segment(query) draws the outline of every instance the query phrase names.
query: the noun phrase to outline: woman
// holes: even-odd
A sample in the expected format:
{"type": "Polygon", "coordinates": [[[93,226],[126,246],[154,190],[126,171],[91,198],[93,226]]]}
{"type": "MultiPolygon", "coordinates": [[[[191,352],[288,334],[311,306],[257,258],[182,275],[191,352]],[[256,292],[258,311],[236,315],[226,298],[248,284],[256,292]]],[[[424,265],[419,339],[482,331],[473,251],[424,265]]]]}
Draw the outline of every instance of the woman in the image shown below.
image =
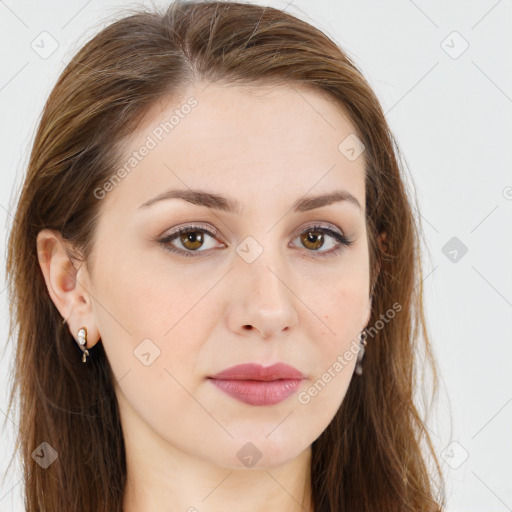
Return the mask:
{"type": "Polygon", "coordinates": [[[414,403],[416,355],[422,350],[435,371],[423,318],[419,232],[401,175],[397,147],[375,95],[353,62],[324,33],[287,13],[272,8],[231,2],[174,2],[165,13],[137,12],[106,27],[79,51],[61,75],[46,104],[36,136],[10,239],[7,267],[11,297],[11,335],[17,330],[14,392],[19,391],[20,427],[17,449],[23,460],[27,511],[209,511],[231,508],[247,511],[436,511],[444,504],[439,466],[426,429],[414,403]]]}

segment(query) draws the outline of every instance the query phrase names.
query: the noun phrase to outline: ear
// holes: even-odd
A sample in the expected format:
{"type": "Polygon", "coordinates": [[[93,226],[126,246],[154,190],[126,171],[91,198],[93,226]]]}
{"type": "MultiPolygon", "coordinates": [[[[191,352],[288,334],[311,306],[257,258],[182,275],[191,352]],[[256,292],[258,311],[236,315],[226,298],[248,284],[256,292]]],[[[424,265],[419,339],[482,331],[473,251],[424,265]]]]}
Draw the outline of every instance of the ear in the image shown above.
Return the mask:
{"type": "MultiPolygon", "coordinates": [[[[381,252],[387,252],[388,247],[386,240],[387,233],[383,231],[378,235],[377,240],[378,245],[381,252]]],[[[365,325],[368,325],[371,317],[373,302],[373,288],[370,292],[368,303],[368,313],[365,325]]],[[[376,274],[375,281],[376,283],[381,270],[381,261],[379,256],[377,263],[377,269],[376,274]]]]}
{"type": "Polygon", "coordinates": [[[71,334],[77,342],[77,331],[82,327],[87,327],[87,341],[86,348],[90,348],[96,344],[100,338],[93,312],[91,296],[89,295],[90,285],[90,280],[84,265],[80,265],[79,269],[75,267],[69,255],[71,247],[69,242],[63,239],[60,233],[54,230],[44,229],[39,232],[37,238],[37,246],[38,260],[51,298],[61,315],[66,321],[71,334]]]}
{"type": "Polygon", "coordinates": [[[387,235],[387,233],[383,231],[378,235],[377,240],[381,252],[388,252],[387,235]]]}

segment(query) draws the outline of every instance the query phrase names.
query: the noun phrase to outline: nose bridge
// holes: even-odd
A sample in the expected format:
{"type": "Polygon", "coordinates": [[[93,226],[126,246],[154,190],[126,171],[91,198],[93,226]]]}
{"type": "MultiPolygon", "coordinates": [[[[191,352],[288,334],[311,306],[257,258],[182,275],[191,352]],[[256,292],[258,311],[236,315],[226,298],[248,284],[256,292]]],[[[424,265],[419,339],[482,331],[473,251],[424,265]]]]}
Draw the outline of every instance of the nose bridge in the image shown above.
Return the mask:
{"type": "Polygon", "coordinates": [[[281,248],[272,235],[266,236],[261,243],[252,237],[248,237],[241,243],[237,249],[238,256],[234,276],[235,286],[239,288],[235,294],[238,299],[238,309],[242,316],[239,320],[245,325],[251,325],[264,333],[278,332],[295,323],[296,317],[290,276],[286,266],[286,259],[281,248]]]}

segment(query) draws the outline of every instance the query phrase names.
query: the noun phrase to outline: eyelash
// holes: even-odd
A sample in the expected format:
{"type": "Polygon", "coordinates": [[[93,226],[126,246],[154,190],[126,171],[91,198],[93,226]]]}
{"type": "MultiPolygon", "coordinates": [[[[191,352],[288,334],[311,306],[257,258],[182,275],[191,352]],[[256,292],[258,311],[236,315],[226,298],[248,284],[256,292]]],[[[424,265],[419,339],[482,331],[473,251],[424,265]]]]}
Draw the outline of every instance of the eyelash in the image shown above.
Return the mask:
{"type": "MultiPolygon", "coordinates": [[[[179,249],[171,245],[169,243],[179,238],[182,233],[189,232],[199,232],[210,235],[214,239],[218,234],[217,230],[210,230],[199,226],[191,225],[187,225],[157,240],[163,247],[166,251],[187,257],[202,257],[198,253],[202,253],[209,252],[209,250],[203,251],[195,251],[179,249]]],[[[305,249],[312,254],[312,258],[321,258],[333,256],[354,243],[354,241],[349,239],[344,235],[338,232],[323,226],[313,225],[306,228],[298,233],[297,237],[307,231],[313,231],[328,235],[338,241],[340,245],[329,251],[321,252],[317,252],[305,249]]]]}

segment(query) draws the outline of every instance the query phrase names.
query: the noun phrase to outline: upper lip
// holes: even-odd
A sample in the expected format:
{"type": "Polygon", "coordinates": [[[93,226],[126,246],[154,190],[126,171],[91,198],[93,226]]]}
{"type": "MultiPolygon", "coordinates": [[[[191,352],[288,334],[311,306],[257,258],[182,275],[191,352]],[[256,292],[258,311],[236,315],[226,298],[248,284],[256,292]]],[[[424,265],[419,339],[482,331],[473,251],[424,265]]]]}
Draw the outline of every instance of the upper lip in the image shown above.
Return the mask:
{"type": "Polygon", "coordinates": [[[268,367],[264,367],[259,364],[249,363],[234,366],[226,369],[217,374],[208,378],[220,380],[247,380],[272,381],[282,379],[305,379],[305,376],[298,370],[292,366],[282,363],[276,363],[268,367]]]}

